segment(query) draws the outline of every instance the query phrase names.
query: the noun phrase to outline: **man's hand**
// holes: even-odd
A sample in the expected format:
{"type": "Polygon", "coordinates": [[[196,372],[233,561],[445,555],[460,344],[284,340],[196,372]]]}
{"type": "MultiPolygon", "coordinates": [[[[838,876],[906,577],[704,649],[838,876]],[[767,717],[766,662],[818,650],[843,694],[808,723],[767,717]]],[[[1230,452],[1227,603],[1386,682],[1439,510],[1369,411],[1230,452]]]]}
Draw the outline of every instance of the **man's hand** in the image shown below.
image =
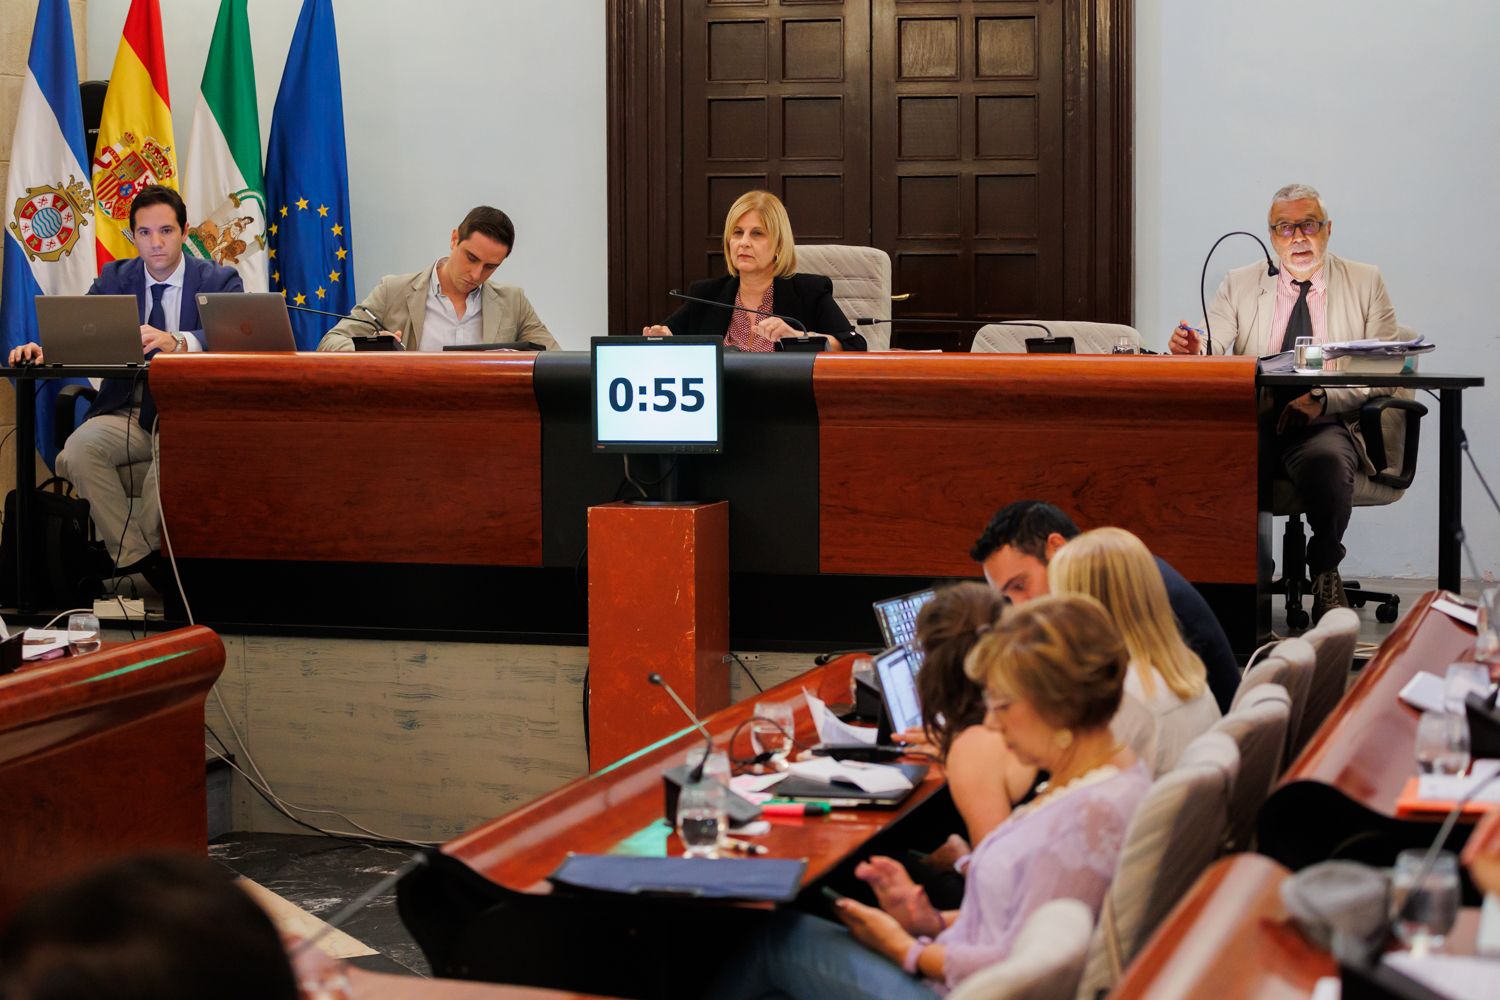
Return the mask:
{"type": "Polygon", "coordinates": [[[889,857],[877,856],[856,866],[855,874],[875,891],[882,910],[892,916],[902,928],[914,935],[921,934],[935,935],[943,930],[944,924],[941,913],[933,906],[922,887],[914,882],[903,866],[889,857]]]}
{"type": "Polygon", "coordinates": [[[383,337],[388,337],[393,339],[399,344],[403,342],[403,335],[402,331],[381,330],[375,335],[383,337]]]}
{"type": "Polygon", "coordinates": [[[1304,426],[1325,414],[1326,406],[1326,399],[1316,399],[1309,393],[1292,400],[1287,404],[1279,417],[1276,430],[1278,435],[1286,433],[1288,430],[1304,426]]]}
{"type": "Polygon", "coordinates": [[[178,343],[176,337],[171,333],[143,324],[140,328],[143,350],[148,353],[154,350],[158,350],[167,353],[172,353],[178,350],[178,343]]]}
{"type": "Polygon", "coordinates": [[[1196,355],[1202,353],[1202,333],[1185,321],[1181,321],[1173,331],[1168,344],[1169,353],[1180,355],[1196,355]]]}
{"type": "Polygon", "coordinates": [[[41,347],[32,341],[12,349],[8,356],[9,365],[13,367],[22,363],[29,363],[38,364],[42,363],[43,355],[41,347]]]}
{"type": "Polygon", "coordinates": [[[835,906],[835,912],[839,919],[848,926],[853,937],[862,944],[899,965],[904,959],[915,938],[903,929],[894,917],[880,909],[868,906],[852,899],[845,898],[838,901],[835,906]]]}
{"type": "Polygon", "coordinates": [[[653,337],[658,336],[673,336],[672,332],[670,328],[664,325],[654,325],[643,328],[643,336],[653,337]]]}

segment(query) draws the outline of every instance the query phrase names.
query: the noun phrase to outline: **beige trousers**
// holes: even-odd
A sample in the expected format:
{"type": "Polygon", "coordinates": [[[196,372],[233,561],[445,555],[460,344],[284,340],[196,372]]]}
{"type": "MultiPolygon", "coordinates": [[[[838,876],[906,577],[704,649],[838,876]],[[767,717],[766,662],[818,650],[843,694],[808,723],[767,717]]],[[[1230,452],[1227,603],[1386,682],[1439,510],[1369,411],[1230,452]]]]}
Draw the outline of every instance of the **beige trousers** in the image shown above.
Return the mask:
{"type": "Polygon", "coordinates": [[[158,549],[160,532],[156,463],[152,462],[146,475],[128,491],[122,479],[122,466],[128,475],[130,464],[151,461],[153,437],[124,411],[90,417],[69,436],[55,464],[58,474],[71,481],[80,495],[89,502],[93,521],[100,540],[104,542],[117,567],[129,565],[158,549]]]}

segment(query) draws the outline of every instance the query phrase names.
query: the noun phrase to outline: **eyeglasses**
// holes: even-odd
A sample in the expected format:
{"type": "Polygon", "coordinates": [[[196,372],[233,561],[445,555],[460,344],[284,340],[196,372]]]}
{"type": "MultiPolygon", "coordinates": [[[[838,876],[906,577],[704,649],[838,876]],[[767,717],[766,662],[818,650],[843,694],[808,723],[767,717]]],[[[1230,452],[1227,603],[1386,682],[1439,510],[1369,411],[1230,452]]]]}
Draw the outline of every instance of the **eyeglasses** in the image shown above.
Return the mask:
{"type": "Polygon", "coordinates": [[[1283,239],[1290,239],[1300,232],[1303,236],[1312,237],[1318,234],[1331,220],[1308,219],[1297,223],[1282,223],[1271,226],[1271,232],[1283,239]]]}

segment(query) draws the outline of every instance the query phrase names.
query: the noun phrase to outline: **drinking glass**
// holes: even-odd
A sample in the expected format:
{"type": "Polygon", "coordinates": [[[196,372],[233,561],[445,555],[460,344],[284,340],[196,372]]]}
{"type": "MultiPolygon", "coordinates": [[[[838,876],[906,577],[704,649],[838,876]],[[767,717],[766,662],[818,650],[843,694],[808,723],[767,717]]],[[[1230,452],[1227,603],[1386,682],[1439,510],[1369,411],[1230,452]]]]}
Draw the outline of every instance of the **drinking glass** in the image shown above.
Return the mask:
{"type": "Polygon", "coordinates": [[[1469,737],[1467,721],[1463,716],[1444,712],[1424,712],[1420,720],[1416,738],[1415,753],[1419,771],[1423,774],[1457,775],[1465,772],[1469,763],[1469,737]]]}
{"type": "Polygon", "coordinates": [[[792,737],[794,733],[794,713],[792,704],[783,702],[760,702],[754,706],[754,718],[750,725],[751,744],[755,755],[770,754],[769,766],[778,771],[787,770],[787,760],[792,748],[792,737]]]}
{"type": "Polygon", "coordinates": [[[1488,694],[1490,683],[1489,669],[1485,666],[1477,663],[1459,662],[1450,665],[1446,671],[1444,687],[1444,707],[1446,712],[1458,715],[1464,715],[1467,694],[1474,693],[1484,696],[1488,694]]]}
{"type": "Polygon", "coordinates": [[[1133,355],[1137,353],[1137,349],[1131,337],[1127,335],[1120,335],[1117,339],[1112,349],[1111,353],[1115,355],[1133,355]]]}
{"type": "Polygon", "coordinates": [[[1482,592],[1478,601],[1475,652],[1475,659],[1486,667],[1492,681],[1500,681],[1500,587],[1492,587],[1482,592]]]}
{"type": "Polygon", "coordinates": [[[1404,850],[1398,855],[1393,873],[1392,897],[1396,936],[1416,955],[1440,949],[1455,923],[1460,901],[1460,890],[1456,857],[1450,852],[1440,851],[1430,871],[1418,885],[1418,877],[1428,853],[1426,849],[1404,850]]]}
{"type": "Polygon", "coordinates": [[[100,621],[93,613],[79,613],[69,616],[67,628],[69,645],[72,655],[81,655],[97,651],[101,646],[100,621]]]}
{"type": "Polygon", "coordinates": [[[1294,367],[1299,370],[1307,368],[1307,353],[1314,341],[1311,336],[1296,337],[1294,343],[1294,367]]]}
{"type": "Polygon", "coordinates": [[[715,858],[719,856],[718,848],[726,826],[726,787],[716,779],[706,778],[699,782],[685,784],[679,795],[676,818],[676,831],[684,847],[684,858],[715,858]]]}

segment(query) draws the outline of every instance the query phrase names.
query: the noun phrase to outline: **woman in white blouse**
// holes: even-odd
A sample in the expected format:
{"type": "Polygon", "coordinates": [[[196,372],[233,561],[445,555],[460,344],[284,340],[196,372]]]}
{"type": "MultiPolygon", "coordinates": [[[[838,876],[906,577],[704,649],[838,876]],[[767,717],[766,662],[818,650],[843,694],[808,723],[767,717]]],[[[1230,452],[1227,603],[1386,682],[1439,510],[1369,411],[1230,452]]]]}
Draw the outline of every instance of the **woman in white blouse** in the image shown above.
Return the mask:
{"type": "Polygon", "coordinates": [[[1121,706],[1111,727],[1117,738],[1131,747],[1156,776],[1172,769],[1188,743],[1211,727],[1222,716],[1207,684],[1205,667],[1199,657],[1187,646],[1171,610],[1163,580],[1154,558],[1141,540],[1124,529],[1109,527],[1082,533],[1060,548],[1048,566],[1049,585],[1053,594],[1078,593],[1094,597],[1103,604],[1123,636],[1131,659],[1121,706]]]}

